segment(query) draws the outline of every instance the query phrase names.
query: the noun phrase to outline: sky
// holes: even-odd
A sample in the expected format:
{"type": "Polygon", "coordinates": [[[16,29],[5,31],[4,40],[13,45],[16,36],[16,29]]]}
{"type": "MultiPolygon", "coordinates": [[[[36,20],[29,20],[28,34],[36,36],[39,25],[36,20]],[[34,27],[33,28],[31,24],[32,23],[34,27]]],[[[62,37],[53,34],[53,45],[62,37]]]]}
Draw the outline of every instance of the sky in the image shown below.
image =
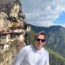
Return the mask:
{"type": "Polygon", "coordinates": [[[26,18],[26,22],[30,24],[38,26],[47,27],[54,25],[60,25],[65,27],[65,0],[21,0],[23,13],[25,14],[26,18]]]}

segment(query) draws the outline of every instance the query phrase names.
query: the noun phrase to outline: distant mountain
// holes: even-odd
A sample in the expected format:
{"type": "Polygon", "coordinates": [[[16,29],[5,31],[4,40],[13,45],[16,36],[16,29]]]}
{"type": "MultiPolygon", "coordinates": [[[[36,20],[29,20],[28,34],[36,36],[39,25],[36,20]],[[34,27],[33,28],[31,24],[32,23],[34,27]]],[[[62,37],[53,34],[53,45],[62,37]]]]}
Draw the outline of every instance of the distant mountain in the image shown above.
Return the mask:
{"type": "Polygon", "coordinates": [[[44,31],[47,35],[47,42],[46,46],[47,46],[51,49],[52,49],[57,52],[61,54],[61,55],[65,57],[65,28],[61,26],[57,26],[45,27],[40,27],[32,25],[31,26],[32,30],[37,33],[37,32],[44,31]]]}
{"type": "Polygon", "coordinates": [[[50,31],[55,31],[61,28],[65,29],[64,27],[60,26],[56,26],[44,27],[37,26],[31,25],[32,30],[36,32],[37,33],[41,31],[45,31],[43,32],[48,33],[50,31]]]}

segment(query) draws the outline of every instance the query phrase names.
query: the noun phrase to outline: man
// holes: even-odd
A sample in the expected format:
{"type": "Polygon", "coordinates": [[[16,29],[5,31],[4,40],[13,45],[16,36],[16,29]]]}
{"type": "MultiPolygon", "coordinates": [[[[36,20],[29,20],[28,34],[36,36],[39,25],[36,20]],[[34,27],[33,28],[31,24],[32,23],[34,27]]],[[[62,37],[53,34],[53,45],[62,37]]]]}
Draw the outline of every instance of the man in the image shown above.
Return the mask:
{"type": "Polygon", "coordinates": [[[25,46],[22,50],[21,48],[21,50],[17,56],[14,63],[12,64],[15,65],[49,65],[49,54],[47,50],[43,47],[45,45],[46,37],[45,33],[43,32],[41,32],[37,34],[36,35],[34,41],[36,42],[32,45],[25,46]]]}

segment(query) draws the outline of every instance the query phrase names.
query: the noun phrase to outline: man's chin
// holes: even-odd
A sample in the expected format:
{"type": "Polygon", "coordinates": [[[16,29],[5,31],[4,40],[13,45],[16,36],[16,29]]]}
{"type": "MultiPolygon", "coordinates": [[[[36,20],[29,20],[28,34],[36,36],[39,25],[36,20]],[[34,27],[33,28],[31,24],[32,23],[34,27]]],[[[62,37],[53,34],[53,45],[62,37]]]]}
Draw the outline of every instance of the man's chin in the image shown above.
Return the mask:
{"type": "Polygon", "coordinates": [[[41,48],[42,47],[37,47],[37,50],[40,50],[41,48]]]}

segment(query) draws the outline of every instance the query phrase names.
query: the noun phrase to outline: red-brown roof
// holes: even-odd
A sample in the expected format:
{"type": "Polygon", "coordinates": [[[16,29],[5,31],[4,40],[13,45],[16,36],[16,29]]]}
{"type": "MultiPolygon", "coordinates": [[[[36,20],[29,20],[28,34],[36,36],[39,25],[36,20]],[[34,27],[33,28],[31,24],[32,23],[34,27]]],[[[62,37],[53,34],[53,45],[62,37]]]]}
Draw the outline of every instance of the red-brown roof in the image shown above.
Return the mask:
{"type": "Polygon", "coordinates": [[[8,32],[0,32],[0,36],[1,34],[5,34],[5,35],[10,33],[8,32]]]}

